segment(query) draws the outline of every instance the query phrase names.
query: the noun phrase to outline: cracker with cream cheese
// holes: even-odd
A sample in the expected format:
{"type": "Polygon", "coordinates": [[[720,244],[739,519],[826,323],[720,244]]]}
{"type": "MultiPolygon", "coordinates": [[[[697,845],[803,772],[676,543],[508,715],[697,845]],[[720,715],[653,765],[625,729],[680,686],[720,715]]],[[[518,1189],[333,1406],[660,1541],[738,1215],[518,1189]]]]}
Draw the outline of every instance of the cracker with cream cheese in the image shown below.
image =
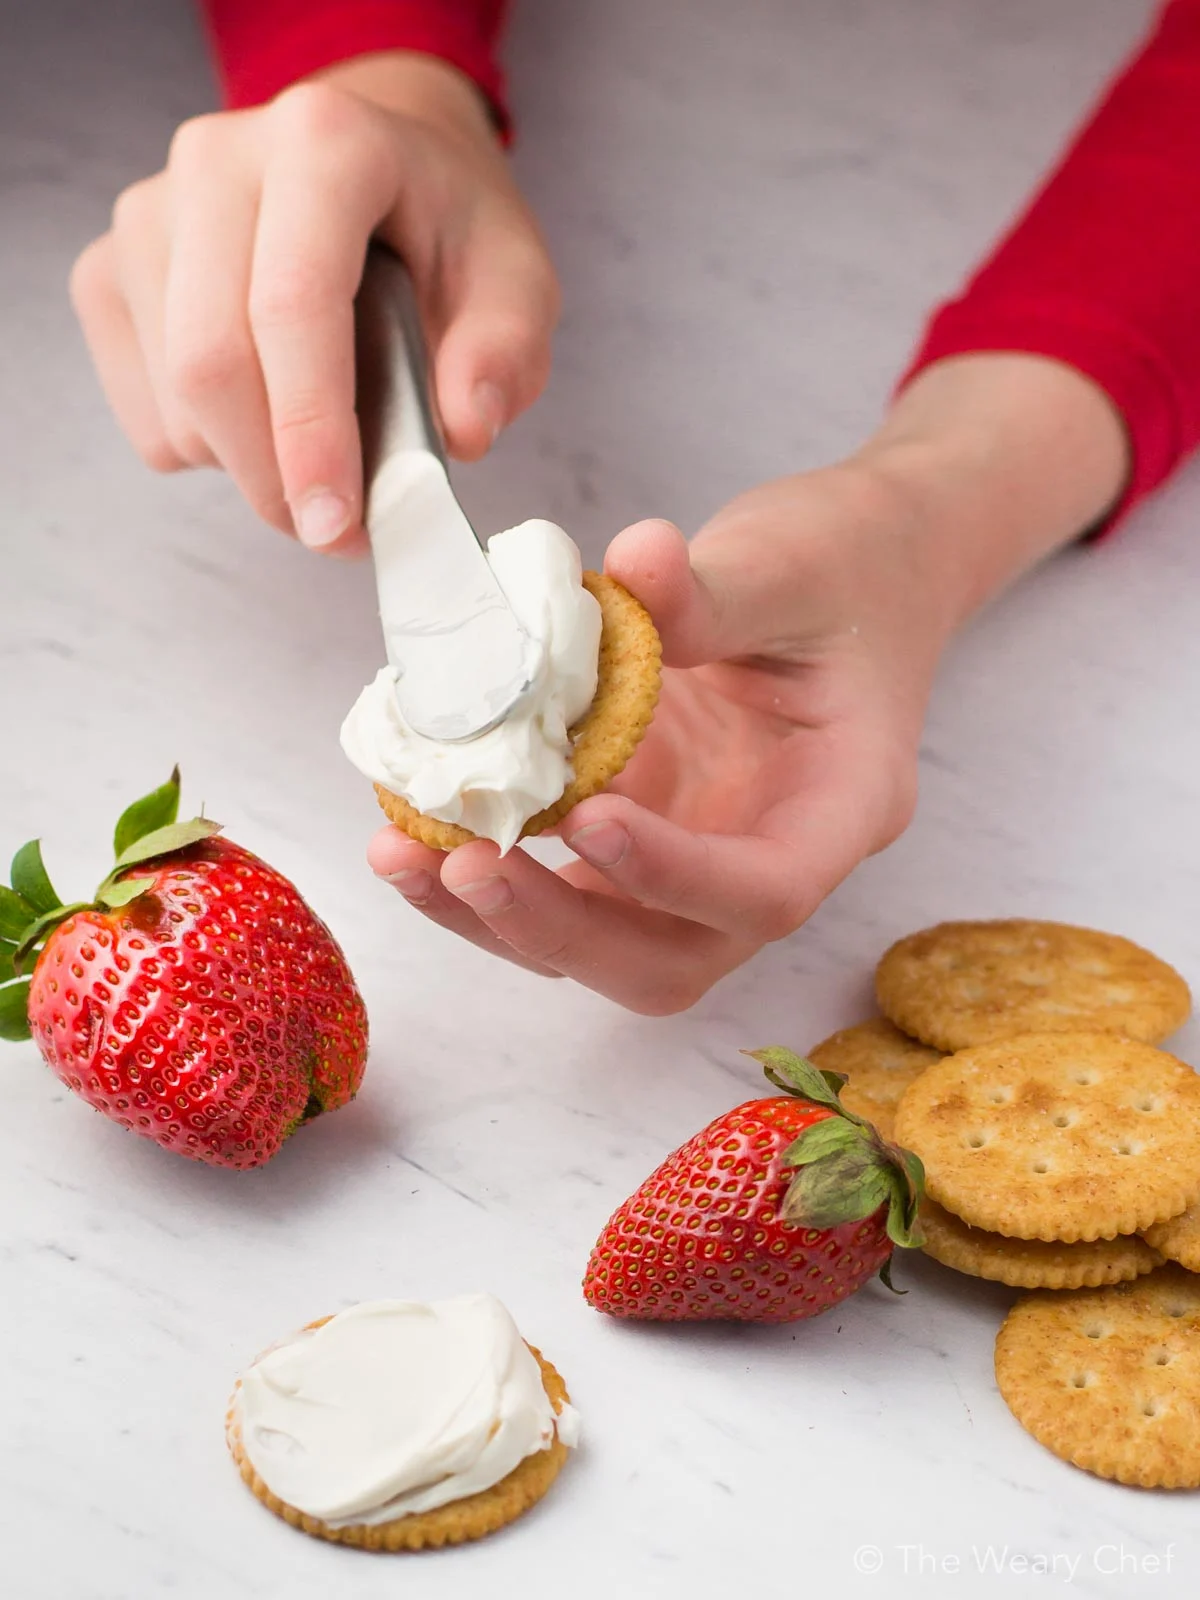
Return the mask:
{"type": "MultiPolygon", "coordinates": [[[[599,604],[602,619],[597,688],[590,708],[572,731],[572,777],[561,798],[529,819],[520,836],[529,837],[549,830],[577,805],[606,788],[627,765],[651,723],[661,686],[661,642],[648,612],[628,590],[607,575],[585,571],[582,584],[599,604]]],[[[377,798],[388,819],[412,837],[433,848],[446,852],[473,840],[477,835],[459,825],[423,815],[402,797],[376,783],[377,798]]]]}

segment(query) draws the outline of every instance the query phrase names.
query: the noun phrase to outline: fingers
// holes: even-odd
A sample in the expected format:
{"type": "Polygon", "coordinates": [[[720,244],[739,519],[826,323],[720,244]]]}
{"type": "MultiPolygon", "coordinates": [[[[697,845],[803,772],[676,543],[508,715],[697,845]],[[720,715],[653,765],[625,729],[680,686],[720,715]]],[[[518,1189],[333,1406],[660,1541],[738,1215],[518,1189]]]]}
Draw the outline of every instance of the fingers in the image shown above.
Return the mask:
{"type": "Polygon", "coordinates": [[[785,665],[805,657],[839,633],[853,639],[865,622],[861,561],[879,562],[902,544],[878,538],[898,526],[895,505],[864,474],[830,469],[824,473],[779,480],[748,492],[724,508],[687,544],[677,529],[661,521],[642,522],[622,532],[609,548],[605,568],[645,603],[662,632],[665,661],[676,666],[769,659],[785,665]],[[858,549],[865,532],[869,548],[858,549]]]}
{"type": "Polygon", "coordinates": [[[539,396],[549,374],[552,333],[558,316],[560,295],[553,271],[528,214],[516,205],[488,207],[488,219],[475,225],[448,287],[447,320],[436,347],[435,376],[439,410],[449,449],[458,458],[472,461],[487,452],[499,432],[539,396]]]}
{"type": "Polygon", "coordinates": [[[159,177],[134,184],[120,195],[114,207],[112,238],[116,280],[133,325],[142,359],[171,450],[185,466],[212,465],[215,459],[173,383],[166,366],[164,342],[166,280],[170,253],[169,231],[165,209],[166,179],[159,177]]]}
{"type": "Polygon", "coordinates": [[[765,800],[755,836],[691,832],[617,795],[602,795],[577,806],[560,829],[564,842],[613,888],[648,908],[698,923],[755,947],[793,933],[863,859],[893,841],[908,823],[916,795],[886,731],[845,727],[792,734],[757,778],[765,800]]]}
{"type": "Polygon", "coordinates": [[[74,264],[70,285],[71,299],[107,400],[122,429],[143,461],[155,471],[176,471],[186,466],[168,438],[127,304],[116,279],[113,239],[110,232],[89,245],[74,264]]]}
{"type": "Polygon", "coordinates": [[[273,106],[249,293],[249,315],[263,373],[280,476],[300,539],[312,548],[327,549],[360,525],[362,507],[361,450],[354,406],[354,301],[368,240],[394,200],[399,178],[375,116],[354,98],[316,84],[292,91],[273,106]]]}
{"type": "Polygon", "coordinates": [[[444,886],[474,912],[480,922],[525,960],[547,967],[639,1013],[666,1015],[691,1006],[718,975],[749,955],[718,933],[607,894],[580,889],[517,849],[501,858],[493,845],[478,842],[461,847],[447,857],[441,873],[444,886]]]}
{"type": "Polygon", "coordinates": [[[759,944],[790,934],[805,919],[813,903],[811,881],[788,871],[791,853],[781,839],[693,833],[619,796],[607,795],[578,807],[562,830],[565,844],[615,888],[644,906],[759,944]]]}
{"type": "Polygon", "coordinates": [[[342,552],[361,542],[362,483],[354,387],[353,305],[369,237],[379,230],[410,260],[434,338],[436,383],[450,448],[461,456],[476,457],[544,385],[558,303],[557,285],[536,228],[483,124],[467,137],[382,108],[326,83],[294,86],[265,108],[193,119],[176,134],[166,172],[127,189],[115,207],[113,231],[80,258],[71,289],[107,395],[141,454],[163,470],[218,460],[261,515],[317,548],[342,552]]]}
{"type": "Polygon", "coordinates": [[[659,519],[650,519],[623,530],[608,547],[604,570],[631,591],[650,611],[662,640],[664,663],[670,666],[693,666],[736,657],[751,647],[754,636],[752,614],[755,609],[745,578],[755,579],[754,573],[746,573],[739,588],[710,584],[693,560],[687,540],[677,526],[659,519]],[[743,589],[748,596],[744,607],[736,602],[743,589]]]}
{"type": "Polygon", "coordinates": [[[171,242],[164,297],[164,365],[172,390],[179,396],[216,458],[231,476],[253,509],[266,521],[286,532],[293,530],[275,454],[267,396],[248,315],[252,252],[258,209],[258,192],[251,160],[238,124],[220,116],[207,116],[183,124],[173,141],[170,160],[171,180],[168,202],[171,242]]]}
{"type": "Polygon", "coordinates": [[[377,834],[368,848],[367,857],[372,870],[430,920],[486,951],[542,976],[559,977],[559,973],[521,955],[488,929],[471,910],[440,884],[439,875],[446,857],[410,838],[397,828],[389,827],[377,834]]]}

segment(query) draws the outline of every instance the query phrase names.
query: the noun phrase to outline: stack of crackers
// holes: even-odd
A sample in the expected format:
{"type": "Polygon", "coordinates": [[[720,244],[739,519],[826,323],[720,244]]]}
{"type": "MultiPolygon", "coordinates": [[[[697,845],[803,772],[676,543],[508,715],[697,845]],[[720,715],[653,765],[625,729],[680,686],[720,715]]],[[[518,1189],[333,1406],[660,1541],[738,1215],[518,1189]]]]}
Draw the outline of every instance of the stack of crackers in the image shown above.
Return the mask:
{"type": "Polygon", "coordinates": [[[846,1075],[842,1103],[920,1157],[926,1170],[926,1197],[921,1212],[926,1252],[951,1269],[1032,1291],[1013,1306],[996,1340],[996,1372],[1000,1392],[1021,1424],[1055,1454],[1103,1477],[1148,1487],[1200,1487],[1200,1125],[1200,1075],[1156,1045],[1185,1022],[1192,1006],[1187,984],[1169,965],[1124,938],[1053,923],[1011,920],[944,924],[901,940],[884,955],[875,978],[881,1017],[841,1031],[808,1053],[819,1067],[846,1075]]]}

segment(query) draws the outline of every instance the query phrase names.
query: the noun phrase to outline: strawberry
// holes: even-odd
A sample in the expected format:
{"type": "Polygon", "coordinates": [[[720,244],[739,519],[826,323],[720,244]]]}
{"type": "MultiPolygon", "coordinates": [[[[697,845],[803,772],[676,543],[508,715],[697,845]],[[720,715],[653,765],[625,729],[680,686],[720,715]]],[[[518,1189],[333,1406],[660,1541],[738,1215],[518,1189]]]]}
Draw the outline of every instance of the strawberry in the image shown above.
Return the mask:
{"type": "Polygon", "coordinates": [[[715,1120],[670,1156],[611,1217],[592,1251],[582,1287],[591,1306],[615,1316],[655,1320],[725,1319],[779,1323],[812,1317],[845,1299],[879,1270],[886,1283],[893,1247],[919,1244],[915,1228],[924,1175],[918,1157],[884,1141],[872,1126],[839,1104],[842,1075],[824,1072],[783,1049],[748,1052],[764,1065],[766,1075],[785,1095],[748,1101],[715,1120]]]}
{"type": "Polygon", "coordinates": [[[106,1116],[180,1154],[218,1166],[246,1169],[266,1162],[301,1124],[352,1099],[362,1078],[367,1050],[367,1022],[363,1003],[338,944],[287,879],[244,849],[218,837],[219,825],[202,817],[178,824],[179,770],[166,784],[129,807],[116,824],[116,863],[90,902],[63,905],[48,879],[37,840],[25,845],[12,861],[12,888],[0,886],[0,1038],[34,1038],[46,1062],[67,1086],[106,1116]]]}

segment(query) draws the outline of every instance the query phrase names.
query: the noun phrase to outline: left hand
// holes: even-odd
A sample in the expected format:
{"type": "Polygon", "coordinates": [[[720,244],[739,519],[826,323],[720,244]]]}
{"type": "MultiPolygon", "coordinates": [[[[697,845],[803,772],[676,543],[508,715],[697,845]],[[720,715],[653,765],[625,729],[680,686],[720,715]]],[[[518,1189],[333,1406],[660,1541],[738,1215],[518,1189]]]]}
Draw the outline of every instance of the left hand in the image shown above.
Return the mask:
{"type": "Polygon", "coordinates": [[[606,570],[645,603],[662,635],[665,668],[662,698],[646,740],[612,790],[579,805],[556,830],[580,859],[555,873],[518,848],[502,859],[493,844],[477,840],[443,856],[389,826],[372,841],[369,864],[433,920],[483,947],[547,974],[569,976],[637,1012],[662,1015],[685,1009],[766,943],[790,935],[863,858],[891,843],[908,824],[915,802],[918,739],[934,667],[952,627],[916,505],[894,477],[854,461],[755,488],[722,510],[689,545],[673,525],[651,521],[624,530],[607,552],[606,570]]]}

